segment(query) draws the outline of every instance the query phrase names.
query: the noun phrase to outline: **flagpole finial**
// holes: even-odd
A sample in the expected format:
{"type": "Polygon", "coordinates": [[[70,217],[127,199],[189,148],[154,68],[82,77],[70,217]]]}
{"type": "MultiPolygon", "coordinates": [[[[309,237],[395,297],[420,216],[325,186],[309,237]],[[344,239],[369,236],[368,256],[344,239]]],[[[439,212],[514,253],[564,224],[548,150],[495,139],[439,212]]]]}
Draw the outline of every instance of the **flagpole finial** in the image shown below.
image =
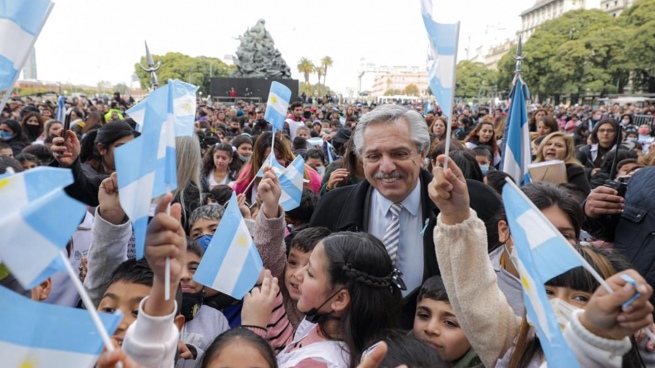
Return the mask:
{"type": "Polygon", "coordinates": [[[150,73],[151,81],[151,87],[153,90],[159,87],[158,79],[156,73],[156,71],[161,67],[161,60],[156,63],[154,61],[148,47],[147,42],[145,42],[146,54],[146,61],[148,66],[147,68],[140,64],[141,69],[146,72],[150,73]]]}
{"type": "Polygon", "coordinates": [[[516,64],[516,68],[515,72],[517,75],[521,73],[522,62],[524,58],[522,54],[522,39],[520,35],[519,37],[517,49],[516,64]]]}

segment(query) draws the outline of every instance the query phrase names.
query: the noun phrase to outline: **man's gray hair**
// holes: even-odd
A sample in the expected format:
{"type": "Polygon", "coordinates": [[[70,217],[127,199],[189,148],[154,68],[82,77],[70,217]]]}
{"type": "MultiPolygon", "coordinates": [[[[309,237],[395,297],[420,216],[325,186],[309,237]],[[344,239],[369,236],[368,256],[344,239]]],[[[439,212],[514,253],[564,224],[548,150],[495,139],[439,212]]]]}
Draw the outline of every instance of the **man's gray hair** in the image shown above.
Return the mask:
{"type": "Polygon", "coordinates": [[[400,119],[404,119],[409,123],[410,133],[410,138],[416,145],[418,153],[426,153],[430,145],[430,138],[427,124],[421,115],[417,111],[399,105],[391,104],[385,104],[377,107],[371,111],[363,115],[356,126],[353,141],[356,154],[361,157],[363,152],[364,142],[364,134],[365,130],[369,125],[381,123],[384,124],[391,124],[395,123],[400,119]]]}
{"type": "Polygon", "coordinates": [[[207,204],[209,205],[204,205],[197,208],[193,211],[189,219],[189,228],[191,228],[196,221],[200,219],[215,220],[220,220],[224,214],[225,210],[223,206],[216,204],[207,204]]]}

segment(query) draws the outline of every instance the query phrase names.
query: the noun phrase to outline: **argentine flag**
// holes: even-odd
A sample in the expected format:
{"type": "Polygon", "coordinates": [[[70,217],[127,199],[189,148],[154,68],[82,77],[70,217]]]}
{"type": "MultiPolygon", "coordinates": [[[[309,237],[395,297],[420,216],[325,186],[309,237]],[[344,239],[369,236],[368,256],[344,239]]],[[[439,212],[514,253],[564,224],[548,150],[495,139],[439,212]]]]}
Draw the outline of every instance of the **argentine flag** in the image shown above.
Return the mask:
{"type": "Polygon", "coordinates": [[[282,173],[279,178],[281,189],[281,196],[279,202],[282,207],[285,211],[289,211],[298,207],[301,201],[303,188],[305,163],[301,156],[297,156],[294,160],[282,173]]]}
{"type": "Polygon", "coordinates": [[[269,155],[264,162],[264,164],[260,168],[256,175],[256,177],[263,177],[264,175],[264,167],[270,165],[278,178],[284,172],[285,168],[285,167],[280,164],[277,160],[274,154],[274,153],[273,149],[269,154],[269,155]]]}
{"type": "Polygon", "coordinates": [[[39,167],[38,168],[17,174],[0,176],[0,201],[4,209],[0,215],[0,229],[3,229],[3,235],[0,239],[0,260],[11,272],[25,289],[30,289],[37,285],[57,270],[57,260],[61,251],[66,245],[82,219],[86,208],[84,204],[76,201],[66,195],[62,188],[74,182],[70,169],[39,167]]]}
{"type": "Polygon", "coordinates": [[[453,109],[452,102],[454,94],[455,84],[455,76],[459,30],[459,22],[453,24],[436,22],[432,0],[421,0],[421,11],[424,24],[428,34],[429,44],[427,59],[427,65],[429,85],[432,92],[441,108],[443,115],[450,117],[453,109]]]}
{"type": "Polygon", "coordinates": [[[501,164],[500,169],[512,177],[516,183],[525,184],[531,181],[528,169],[531,162],[531,152],[526,100],[529,96],[529,92],[520,75],[515,81],[513,88],[510,95],[511,99],[504,136],[503,142],[501,164]]]}
{"type": "MultiPolygon", "coordinates": [[[[173,98],[172,107],[174,122],[175,136],[193,136],[195,132],[196,94],[199,87],[177,80],[171,80],[167,85],[160,88],[170,88],[173,98]]],[[[137,129],[140,133],[142,131],[145,118],[146,106],[146,99],[141,101],[125,112],[137,123],[137,129]]]]}
{"type": "Polygon", "coordinates": [[[271,85],[264,118],[267,121],[271,123],[274,131],[283,129],[285,119],[288,111],[289,101],[291,97],[291,92],[289,88],[279,82],[273,81],[271,85]]]}
{"type": "MultiPolygon", "coordinates": [[[[103,341],[91,319],[90,315],[82,309],[70,308],[31,300],[0,286],[0,333],[0,355],[3,367],[36,367],[41,368],[70,367],[93,368],[103,348],[103,341]]],[[[113,334],[122,318],[120,314],[114,315],[103,313],[98,314],[109,335],[113,334]]]]}
{"type": "Polygon", "coordinates": [[[0,90],[9,90],[17,78],[51,10],[53,3],[48,0],[3,0],[0,5],[0,90]]]}
{"type": "Polygon", "coordinates": [[[576,359],[569,346],[562,336],[558,322],[545,291],[545,282],[575,267],[582,266],[581,257],[542,213],[527,198],[514,183],[508,180],[503,189],[502,196],[517,256],[512,260],[516,263],[520,276],[528,320],[536,329],[549,366],[558,367],[578,367],[576,359]]]}
{"type": "Polygon", "coordinates": [[[263,263],[249,231],[239,209],[235,194],[233,193],[225,212],[194,276],[194,280],[204,285],[229,295],[236,299],[241,299],[254,287],[263,267],[263,263]]]}

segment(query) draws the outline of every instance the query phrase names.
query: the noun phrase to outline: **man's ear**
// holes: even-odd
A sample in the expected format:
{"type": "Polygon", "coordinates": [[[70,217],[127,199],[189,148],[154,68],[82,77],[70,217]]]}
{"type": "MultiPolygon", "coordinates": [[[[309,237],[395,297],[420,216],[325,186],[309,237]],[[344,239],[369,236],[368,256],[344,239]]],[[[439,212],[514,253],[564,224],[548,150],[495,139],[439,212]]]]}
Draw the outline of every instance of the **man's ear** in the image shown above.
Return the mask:
{"type": "Polygon", "coordinates": [[[179,314],[181,315],[176,315],[174,319],[174,323],[178,329],[180,331],[181,331],[185,323],[185,319],[184,315],[179,314]]]}

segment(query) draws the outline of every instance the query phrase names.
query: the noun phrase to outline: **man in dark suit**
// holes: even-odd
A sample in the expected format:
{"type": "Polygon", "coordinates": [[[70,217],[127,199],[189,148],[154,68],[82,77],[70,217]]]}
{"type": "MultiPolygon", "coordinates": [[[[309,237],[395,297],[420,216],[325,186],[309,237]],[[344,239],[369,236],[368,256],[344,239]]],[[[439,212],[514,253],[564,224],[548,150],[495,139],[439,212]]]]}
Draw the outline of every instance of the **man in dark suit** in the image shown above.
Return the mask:
{"type": "MultiPolygon", "coordinates": [[[[426,123],[418,112],[398,105],[381,105],[363,116],[357,125],[353,136],[355,151],[362,161],[366,180],[356,185],[336,189],[325,194],[320,200],[310,222],[310,226],[324,226],[334,231],[368,232],[383,241],[396,267],[402,272],[407,289],[403,294],[405,302],[400,325],[404,328],[411,329],[416,302],[416,294],[422,283],[428,277],[439,274],[432,234],[439,211],[427,194],[427,187],[433,175],[422,167],[430,146],[430,138],[426,123]]],[[[481,182],[468,181],[469,191],[472,195],[471,206],[487,224],[501,207],[500,201],[491,189],[481,182]]]]}

